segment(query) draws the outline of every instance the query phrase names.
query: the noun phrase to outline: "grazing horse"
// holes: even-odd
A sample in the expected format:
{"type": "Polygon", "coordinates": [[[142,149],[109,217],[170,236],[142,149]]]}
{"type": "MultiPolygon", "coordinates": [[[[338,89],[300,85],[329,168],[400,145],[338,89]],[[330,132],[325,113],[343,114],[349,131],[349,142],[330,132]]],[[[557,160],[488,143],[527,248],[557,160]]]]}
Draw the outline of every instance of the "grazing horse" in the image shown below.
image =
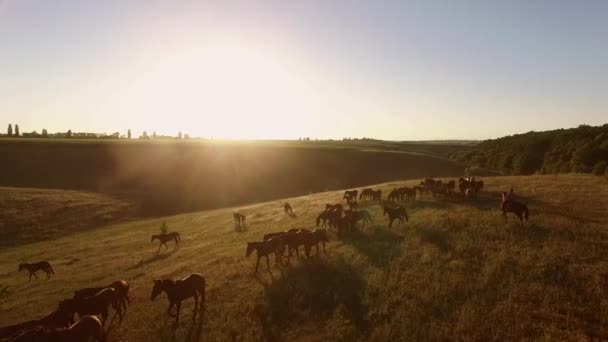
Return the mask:
{"type": "Polygon", "coordinates": [[[358,203],[356,200],[350,203],[349,204],[349,208],[352,212],[352,210],[357,210],[358,208],[358,203]]]}
{"type": "Polygon", "coordinates": [[[388,213],[389,219],[388,229],[392,228],[393,221],[397,219],[399,224],[403,223],[403,220],[408,221],[409,219],[407,212],[405,208],[401,206],[399,206],[395,208],[389,207],[385,205],[386,206],[383,206],[384,211],[383,216],[386,216],[388,213]]]}
{"type": "Polygon", "coordinates": [[[345,191],[343,198],[345,200],[348,202],[349,202],[356,199],[358,195],[358,190],[352,190],[350,191],[345,191]]]}
{"type": "Polygon", "coordinates": [[[56,328],[50,329],[43,326],[36,326],[24,332],[20,335],[10,341],[39,341],[50,342],[54,341],[69,342],[93,341],[105,342],[105,336],[102,324],[96,316],[87,315],[80,318],[77,322],[66,328],[56,328]]]}
{"type": "Polygon", "coordinates": [[[168,315],[176,318],[176,325],[179,321],[179,318],[182,301],[189,298],[194,297],[195,301],[195,305],[194,309],[195,317],[198,310],[199,304],[198,296],[201,296],[200,308],[202,309],[205,302],[206,279],[199,273],[194,273],[180,280],[175,281],[170,279],[155,280],[150,299],[154,301],[162,292],[166,292],[170,304],[167,311],[168,315]],[[175,305],[176,309],[176,315],[174,316],[171,311],[175,305]]]}
{"type": "Polygon", "coordinates": [[[167,241],[168,242],[172,240],[175,241],[176,247],[177,248],[181,239],[180,234],[176,232],[172,232],[170,233],[164,234],[152,235],[151,242],[152,242],[157,239],[160,241],[159,250],[158,248],[157,255],[159,254],[161,248],[163,245],[168,249],[167,241]]]}
{"type": "Polygon", "coordinates": [[[121,309],[125,314],[127,307],[127,305],[130,301],[128,294],[129,290],[129,284],[124,280],[118,280],[104,287],[99,287],[85,288],[78,290],[74,292],[74,298],[79,299],[93,296],[98,293],[107,288],[112,288],[118,292],[120,299],[121,309]]]}
{"type": "Polygon", "coordinates": [[[529,211],[526,205],[510,198],[512,193],[503,192],[502,195],[501,208],[506,222],[508,222],[507,217],[507,213],[513,213],[518,217],[520,221],[520,225],[523,225],[523,219],[528,220],[529,211]]]}
{"type": "Polygon", "coordinates": [[[24,263],[20,264],[18,268],[19,272],[25,269],[29,272],[29,280],[27,281],[31,281],[32,274],[37,280],[38,278],[36,274],[37,271],[41,270],[47,274],[47,279],[48,279],[52,276],[50,275],[55,275],[54,271],[50,264],[46,261],[40,261],[42,262],[32,263],[24,263]]]}
{"type": "Polygon", "coordinates": [[[454,193],[455,192],[456,182],[453,180],[452,180],[448,182],[446,186],[447,186],[447,191],[450,195],[454,193]]]}
{"type": "Polygon", "coordinates": [[[63,307],[60,306],[54,311],[39,319],[0,328],[0,341],[1,339],[14,337],[33,327],[38,326],[46,328],[60,328],[67,327],[74,322],[73,321],[74,312],[67,310],[63,307]]]}
{"type": "Polygon", "coordinates": [[[309,242],[309,245],[306,252],[307,256],[309,256],[310,247],[315,246],[317,251],[317,256],[319,253],[319,243],[321,243],[322,244],[324,253],[326,254],[326,242],[329,242],[326,229],[316,229],[312,231],[312,237],[309,242]]]}
{"type": "Polygon", "coordinates": [[[288,202],[285,202],[284,206],[284,210],[285,214],[292,215],[293,215],[293,210],[291,206],[288,202]]]}
{"type": "Polygon", "coordinates": [[[403,194],[405,199],[408,200],[415,201],[416,197],[416,190],[412,188],[404,187],[400,189],[402,194],[403,194]]]}
{"type": "Polygon", "coordinates": [[[278,234],[278,236],[274,236],[269,238],[268,240],[256,242],[248,242],[247,246],[246,255],[248,258],[254,250],[257,252],[257,259],[255,269],[255,273],[258,270],[259,262],[262,257],[266,258],[268,271],[270,268],[268,255],[273,254],[275,255],[275,262],[277,265],[281,263],[281,257],[284,250],[284,241],[283,234],[278,234]]]}
{"type": "Polygon", "coordinates": [[[359,196],[359,200],[370,199],[371,199],[372,195],[374,192],[375,191],[371,188],[367,188],[362,190],[359,196]]]}
{"type": "Polygon", "coordinates": [[[371,199],[377,201],[381,201],[382,194],[382,190],[376,190],[375,192],[374,190],[371,196],[371,199]]]}
{"type": "Polygon", "coordinates": [[[370,213],[366,210],[361,210],[357,211],[347,210],[346,212],[345,210],[345,215],[350,217],[352,223],[354,226],[357,222],[362,221],[364,226],[366,222],[367,223],[371,224],[372,222],[372,218],[370,213]]]}
{"type": "Polygon", "coordinates": [[[233,218],[235,225],[235,231],[239,232],[240,231],[244,231],[246,227],[245,224],[245,220],[246,220],[245,216],[237,211],[236,210],[233,214],[233,218]]]}
{"type": "Polygon", "coordinates": [[[105,324],[108,314],[108,307],[111,305],[115,311],[114,317],[119,316],[119,322],[122,323],[123,317],[123,313],[121,307],[121,303],[120,294],[113,288],[106,288],[94,295],[89,297],[67,299],[60,302],[60,308],[63,308],[67,311],[77,313],[81,318],[85,315],[101,315],[102,323],[105,324]]]}
{"type": "Polygon", "coordinates": [[[395,201],[399,199],[400,195],[399,193],[400,193],[399,189],[393,189],[389,194],[387,198],[390,201],[395,201]]]}

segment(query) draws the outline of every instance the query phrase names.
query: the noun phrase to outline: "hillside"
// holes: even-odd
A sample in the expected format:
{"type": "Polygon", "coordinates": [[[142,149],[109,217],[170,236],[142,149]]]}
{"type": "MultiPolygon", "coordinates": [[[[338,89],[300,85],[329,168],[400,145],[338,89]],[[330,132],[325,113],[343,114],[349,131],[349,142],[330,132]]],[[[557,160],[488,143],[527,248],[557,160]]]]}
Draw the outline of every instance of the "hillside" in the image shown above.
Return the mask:
{"type": "MultiPolygon", "coordinates": [[[[0,176],[0,186],[27,187],[81,190],[121,195],[141,205],[142,214],[154,216],[253,203],[317,192],[378,183],[398,179],[407,179],[431,176],[457,176],[463,174],[464,165],[429,154],[380,149],[380,145],[373,147],[368,144],[364,150],[357,144],[347,147],[343,142],[244,142],[174,141],[107,141],[28,139],[0,139],[0,160],[4,161],[0,176]]],[[[429,144],[418,144],[417,151],[434,148],[429,144]]]]}
{"type": "MultiPolygon", "coordinates": [[[[340,241],[332,233],[327,255],[298,262],[267,272],[263,261],[258,275],[253,274],[255,257],[245,258],[246,242],[261,239],[263,234],[292,227],[311,227],[315,216],[327,203],[338,202],[343,192],[328,192],[289,199],[298,217],[293,220],[282,213],[282,200],[239,208],[248,217],[249,229],[241,234],[233,231],[232,208],[200,212],[120,224],[37,243],[0,250],[0,282],[10,286],[10,296],[0,303],[0,322],[7,324],[38,317],[54,308],[58,300],[70,296],[75,288],[103,284],[121,278],[131,281],[132,303],[122,327],[115,322],[110,329],[110,341],[285,340],[372,340],[485,340],[506,339],[579,340],[608,338],[608,234],[605,229],[607,220],[608,188],[603,179],[586,176],[562,176],[500,177],[486,179],[486,191],[475,201],[465,201],[461,196],[447,199],[426,197],[408,205],[410,222],[389,231],[379,205],[367,203],[375,223],[340,241]],[[192,272],[203,272],[208,282],[207,305],[202,319],[192,320],[192,302],[183,302],[181,323],[175,332],[171,327],[173,320],[166,315],[168,303],[164,295],[152,303],[149,298],[153,279],[164,277],[182,277],[192,272]],[[498,210],[499,191],[514,187],[517,197],[530,206],[530,221],[521,228],[512,217],[506,225],[498,210]],[[47,259],[54,265],[57,276],[49,280],[27,282],[27,275],[16,272],[16,265],[22,261],[47,259]],[[155,257],[157,243],[150,243],[150,235],[156,232],[163,221],[182,234],[183,242],[179,249],[166,251],[155,257]]],[[[404,184],[414,185],[416,181],[381,184],[383,191],[404,184]]]]}
{"type": "Polygon", "coordinates": [[[542,132],[531,132],[484,141],[474,146],[448,153],[452,159],[468,164],[501,171],[506,174],[523,175],[535,173],[545,173],[550,174],[575,172],[580,173],[593,173],[599,175],[608,174],[608,124],[596,127],[582,125],[576,128],[555,130],[542,132]]]}
{"type": "Polygon", "coordinates": [[[0,241],[0,247],[14,246],[29,242],[46,240],[77,232],[124,221],[133,218],[137,211],[135,204],[126,200],[106,195],[87,192],[58,190],[0,187],[0,241]]]}

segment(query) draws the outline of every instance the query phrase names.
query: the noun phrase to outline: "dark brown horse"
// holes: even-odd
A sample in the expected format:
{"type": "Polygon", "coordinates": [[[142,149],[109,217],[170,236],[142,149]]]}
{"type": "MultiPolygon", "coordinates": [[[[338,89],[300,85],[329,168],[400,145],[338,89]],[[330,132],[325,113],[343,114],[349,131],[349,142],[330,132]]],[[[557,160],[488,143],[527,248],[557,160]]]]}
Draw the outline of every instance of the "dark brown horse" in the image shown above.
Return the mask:
{"type": "Polygon", "coordinates": [[[14,337],[33,327],[39,326],[50,329],[53,328],[60,328],[67,327],[74,322],[73,321],[74,312],[67,310],[61,306],[59,308],[40,319],[30,321],[0,328],[0,339],[14,337]]]}
{"type": "Polygon", "coordinates": [[[27,281],[31,281],[32,274],[37,280],[38,278],[36,274],[37,271],[41,270],[47,274],[47,279],[51,277],[51,275],[55,275],[54,271],[50,264],[46,261],[40,261],[42,262],[32,263],[24,263],[20,264],[18,270],[21,271],[25,268],[29,273],[29,280],[27,281]]]}
{"type": "Polygon", "coordinates": [[[157,252],[157,256],[160,251],[160,250],[163,245],[168,249],[167,241],[168,242],[172,240],[175,241],[175,247],[177,248],[181,239],[180,234],[176,232],[172,232],[164,234],[166,233],[156,235],[152,235],[151,242],[155,240],[159,240],[160,242],[159,248],[157,252]]]}
{"type": "Polygon", "coordinates": [[[248,242],[247,246],[246,255],[248,258],[254,250],[257,252],[257,259],[255,268],[255,272],[257,272],[259,266],[259,262],[262,257],[266,258],[268,268],[270,271],[269,258],[270,253],[275,255],[275,262],[277,265],[281,263],[281,257],[283,253],[284,249],[284,242],[282,234],[279,234],[268,238],[268,240],[255,242],[248,242]]]}
{"type": "Polygon", "coordinates": [[[104,287],[99,287],[85,288],[78,290],[74,292],[74,298],[81,299],[81,298],[90,297],[95,295],[103,290],[107,288],[112,288],[117,291],[120,297],[121,310],[125,313],[127,308],[127,305],[130,301],[128,294],[129,292],[129,284],[124,280],[118,280],[104,287]]]}
{"type": "Polygon", "coordinates": [[[358,194],[358,190],[352,190],[350,191],[345,191],[343,198],[345,200],[349,203],[352,201],[357,199],[358,194]]]}
{"type": "Polygon", "coordinates": [[[179,321],[179,318],[182,301],[189,298],[194,297],[195,301],[195,307],[194,309],[195,317],[198,310],[198,297],[201,296],[200,308],[202,309],[205,302],[205,298],[206,282],[204,277],[198,273],[194,273],[184,278],[176,281],[168,279],[158,280],[154,280],[154,285],[152,290],[151,299],[153,302],[162,292],[166,292],[170,304],[167,313],[171,316],[176,318],[176,325],[179,321]],[[172,315],[171,311],[175,305],[176,309],[176,315],[172,315]]]}
{"type": "Polygon", "coordinates": [[[501,207],[505,221],[508,222],[507,217],[507,213],[512,213],[516,215],[519,219],[522,226],[523,224],[523,219],[528,220],[529,211],[526,205],[520,202],[514,200],[510,198],[510,193],[503,192],[502,196],[501,207]]]}
{"type": "Polygon", "coordinates": [[[389,219],[388,229],[392,228],[392,223],[393,225],[394,220],[398,220],[399,224],[403,223],[403,220],[408,221],[409,219],[407,212],[405,208],[401,206],[395,207],[397,208],[390,207],[385,205],[383,208],[384,209],[383,216],[386,216],[388,213],[389,219]]]}
{"type": "Polygon", "coordinates": [[[285,214],[286,214],[293,218],[296,215],[293,212],[293,210],[289,202],[285,202],[284,206],[284,210],[285,214]]]}
{"type": "Polygon", "coordinates": [[[102,321],[105,324],[108,314],[108,310],[111,305],[115,312],[114,317],[119,316],[119,322],[122,323],[123,317],[120,301],[120,296],[118,292],[112,288],[107,288],[94,295],[89,297],[67,299],[60,302],[60,308],[76,313],[81,317],[85,315],[101,315],[102,321]]]}
{"type": "Polygon", "coordinates": [[[371,188],[366,188],[362,190],[359,196],[359,200],[366,200],[371,199],[374,192],[375,191],[371,188]]]}
{"type": "Polygon", "coordinates": [[[66,328],[49,328],[42,326],[36,326],[28,330],[11,340],[11,341],[46,342],[71,342],[94,341],[105,342],[105,336],[102,324],[96,316],[87,315],[80,318],[77,322],[66,328]]]}

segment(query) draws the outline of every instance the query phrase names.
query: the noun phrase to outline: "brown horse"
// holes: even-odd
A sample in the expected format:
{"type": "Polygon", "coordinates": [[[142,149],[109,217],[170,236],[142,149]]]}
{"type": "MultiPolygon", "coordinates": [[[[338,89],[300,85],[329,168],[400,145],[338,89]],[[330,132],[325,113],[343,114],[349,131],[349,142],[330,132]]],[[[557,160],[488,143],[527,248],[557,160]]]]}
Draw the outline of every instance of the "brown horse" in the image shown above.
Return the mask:
{"type": "Polygon", "coordinates": [[[362,190],[359,196],[359,200],[371,199],[374,192],[375,191],[371,188],[366,188],[362,190]]]}
{"type": "Polygon", "coordinates": [[[374,190],[371,196],[371,199],[375,201],[381,201],[382,194],[382,190],[376,190],[375,192],[374,190]]]}
{"type": "Polygon", "coordinates": [[[101,315],[102,321],[105,326],[106,318],[107,320],[109,306],[112,306],[115,311],[114,317],[119,316],[119,322],[122,323],[123,317],[123,313],[121,308],[120,295],[114,288],[106,288],[90,297],[66,299],[60,302],[60,308],[64,308],[65,310],[78,314],[80,318],[86,315],[101,315]]]}
{"type": "Polygon", "coordinates": [[[184,278],[176,281],[168,279],[158,280],[154,280],[154,285],[152,290],[151,299],[153,302],[162,292],[166,292],[170,304],[167,313],[171,316],[176,318],[176,325],[179,321],[179,318],[182,301],[189,298],[194,297],[195,301],[195,306],[194,311],[195,317],[198,309],[198,297],[201,296],[200,308],[202,309],[205,302],[205,298],[206,282],[204,277],[198,273],[194,273],[184,278]],[[174,316],[171,311],[175,305],[176,309],[176,315],[174,316]]]}
{"type": "Polygon", "coordinates": [[[248,242],[247,246],[246,255],[248,258],[254,250],[257,252],[257,259],[255,268],[255,272],[257,272],[259,266],[259,262],[262,257],[266,257],[267,265],[268,269],[270,270],[269,260],[268,255],[273,254],[275,255],[275,262],[277,265],[281,263],[281,257],[283,253],[284,249],[284,242],[282,234],[277,235],[279,236],[274,236],[265,241],[253,242],[248,242]]]}
{"type": "Polygon", "coordinates": [[[353,190],[351,191],[345,191],[343,198],[345,200],[349,203],[352,201],[357,199],[358,194],[358,190],[353,190]]]}
{"type": "Polygon", "coordinates": [[[66,342],[97,341],[101,342],[105,341],[105,336],[102,324],[96,316],[87,315],[80,318],[77,322],[66,328],[58,328],[50,329],[43,326],[37,326],[28,330],[10,341],[51,342],[66,342]]]}
{"type": "Polygon", "coordinates": [[[157,252],[157,256],[160,251],[160,250],[163,245],[168,249],[167,241],[168,242],[172,240],[175,241],[175,247],[177,248],[181,239],[179,233],[175,232],[171,232],[171,233],[152,235],[151,242],[158,239],[160,242],[159,248],[157,252]]]}
{"type": "Polygon", "coordinates": [[[312,233],[308,240],[305,244],[305,251],[308,258],[310,255],[310,249],[314,246],[316,247],[317,255],[319,255],[319,243],[322,243],[324,253],[326,254],[326,242],[329,242],[326,229],[314,229],[312,233]]]}
{"type": "Polygon", "coordinates": [[[392,223],[393,225],[394,220],[398,220],[399,224],[403,223],[403,220],[408,221],[409,219],[407,212],[405,208],[401,206],[399,206],[395,208],[389,207],[385,205],[383,208],[384,209],[383,216],[386,216],[388,213],[389,219],[388,229],[392,228],[392,223]]]}
{"type": "Polygon", "coordinates": [[[54,271],[50,264],[46,261],[40,261],[42,262],[32,263],[24,263],[20,264],[18,269],[20,273],[23,269],[26,269],[29,273],[29,280],[27,281],[31,281],[32,274],[37,280],[38,278],[36,274],[37,271],[41,270],[47,274],[47,279],[48,279],[52,276],[50,275],[55,275],[54,271]]]}
{"type": "Polygon", "coordinates": [[[83,288],[74,292],[74,298],[78,299],[93,296],[98,293],[107,288],[112,288],[117,291],[120,297],[121,310],[126,313],[127,305],[130,301],[128,294],[129,290],[129,284],[124,280],[118,280],[104,287],[83,288]]]}
{"type": "Polygon", "coordinates": [[[529,215],[529,211],[526,205],[517,201],[510,199],[512,193],[503,192],[502,196],[501,207],[505,221],[508,222],[507,217],[507,213],[513,213],[518,217],[520,221],[520,225],[523,225],[523,219],[528,220],[529,215]]]}
{"type": "Polygon", "coordinates": [[[54,311],[39,319],[0,328],[0,341],[4,338],[10,338],[20,334],[21,333],[36,326],[41,326],[45,328],[60,328],[67,327],[73,323],[73,319],[74,313],[61,307],[59,307],[54,311]]]}

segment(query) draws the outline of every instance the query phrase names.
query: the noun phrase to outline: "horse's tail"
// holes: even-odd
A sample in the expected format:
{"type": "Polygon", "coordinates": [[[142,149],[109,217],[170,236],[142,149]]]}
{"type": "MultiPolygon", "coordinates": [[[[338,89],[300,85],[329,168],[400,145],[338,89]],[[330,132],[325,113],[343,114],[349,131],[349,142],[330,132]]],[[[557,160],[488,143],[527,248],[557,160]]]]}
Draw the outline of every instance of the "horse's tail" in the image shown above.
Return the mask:
{"type": "Polygon", "coordinates": [[[524,211],[524,216],[526,221],[527,221],[529,216],[529,212],[528,207],[524,205],[523,207],[524,211]]]}

